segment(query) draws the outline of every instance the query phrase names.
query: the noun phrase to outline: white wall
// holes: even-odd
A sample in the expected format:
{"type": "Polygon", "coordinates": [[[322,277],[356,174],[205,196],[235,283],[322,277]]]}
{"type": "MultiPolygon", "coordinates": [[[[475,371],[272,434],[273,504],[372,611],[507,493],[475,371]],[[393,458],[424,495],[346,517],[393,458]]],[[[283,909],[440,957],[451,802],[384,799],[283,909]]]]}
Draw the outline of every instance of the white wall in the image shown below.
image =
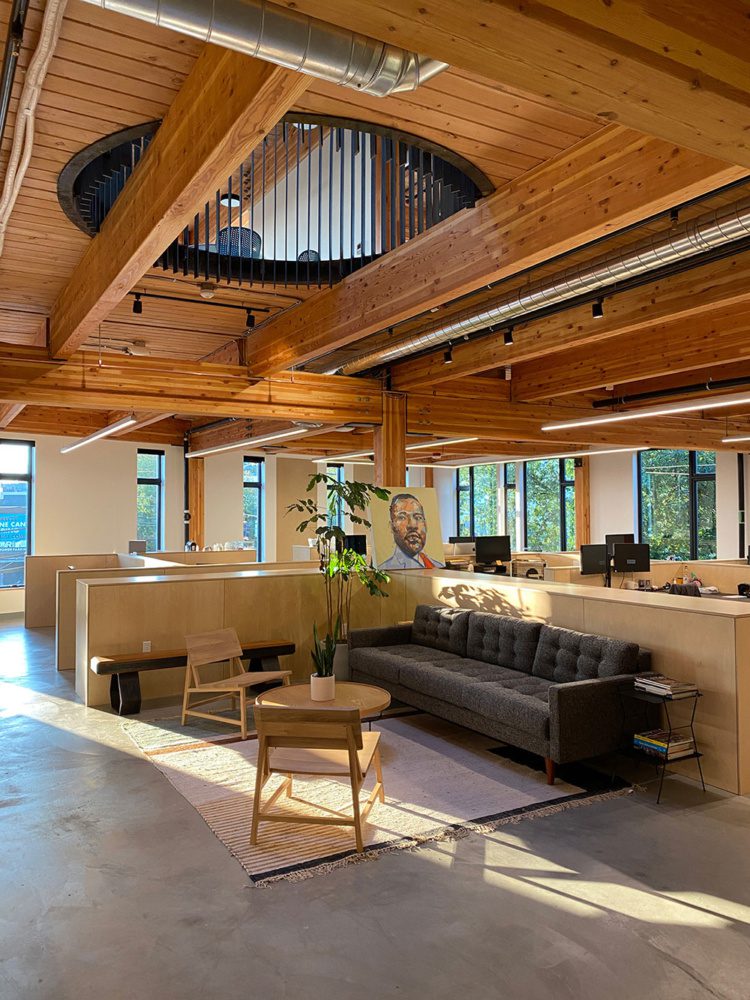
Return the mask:
{"type": "Polygon", "coordinates": [[[239,450],[205,456],[205,545],[212,545],[228,541],[241,540],[243,536],[243,451],[239,450]]]}
{"type": "Polygon", "coordinates": [[[590,457],[590,485],[591,539],[592,543],[603,542],[605,534],[626,533],[637,533],[637,510],[634,487],[635,478],[634,461],[634,453],[618,453],[590,457]]]}
{"type": "Polygon", "coordinates": [[[736,559],[739,555],[739,529],[738,468],[736,452],[717,452],[716,477],[717,548],[717,559],[736,559]]]}
{"type": "Polygon", "coordinates": [[[440,517],[442,536],[442,541],[447,542],[448,538],[456,534],[457,513],[456,508],[456,492],[455,488],[456,476],[456,469],[435,468],[433,480],[437,495],[438,507],[440,517]]]}

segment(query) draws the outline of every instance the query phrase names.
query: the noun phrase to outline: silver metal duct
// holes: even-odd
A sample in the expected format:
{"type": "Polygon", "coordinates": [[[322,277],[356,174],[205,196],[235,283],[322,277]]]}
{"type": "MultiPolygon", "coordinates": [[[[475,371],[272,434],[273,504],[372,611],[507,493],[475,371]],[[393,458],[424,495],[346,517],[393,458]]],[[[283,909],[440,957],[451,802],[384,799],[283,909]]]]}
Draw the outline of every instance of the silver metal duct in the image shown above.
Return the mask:
{"type": "Polygon", "coordinates": [[[331,82],[378,96],[415,90],[419,85],[447,68],[446,64],[345,29],[262,0],[86,0],[97,6],[142,20],[331,82]]]}
{"type": "Polygon", "coordinates": [[[552,305],[563,303],[580,295],[605,289],[617,283],[746,237],[750,236],[750,199],[744,199],[734,205],[703,215],[664,234],[656,235],[588,262],[533,283],[512,293],[479,313],[469,311],[387,348],[365,354],[334,370],[348,375],[399,359],[419,351],[463,338],[467,334],[498,324],[506,324],[527,314],[552,305]]]}

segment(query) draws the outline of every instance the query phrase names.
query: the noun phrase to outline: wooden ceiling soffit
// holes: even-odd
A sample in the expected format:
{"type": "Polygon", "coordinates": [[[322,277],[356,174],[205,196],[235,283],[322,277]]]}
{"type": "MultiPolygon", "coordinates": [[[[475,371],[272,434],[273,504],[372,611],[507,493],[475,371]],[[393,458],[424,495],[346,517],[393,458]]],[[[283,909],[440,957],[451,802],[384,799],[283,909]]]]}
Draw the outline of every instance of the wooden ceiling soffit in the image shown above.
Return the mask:
{"type": "MultiPolygon", "coordinates": [[[[461,378],[497,368],[542,359],[555,353],[597,344],[610,338],[647,329],[671,319],[679,319],[688,323],[692,317],[740,303],[750,304],[750,254],[745,253],[688,270],[606,298],[603,318],[593,319],[590,305],[577,306],[538,320],[514,325],[514,344],[505,345],[502,333],[479,337],[472,341],[454,343],[452,350],[452,363],[447,367],[443,362],[443,351],[400,363],[392,369],[392,384],[395,389],[406,391],[461,378]]],[[[565,366],[564,355],[552,363],[565,366]]]]}
{"type": "Polygon", "coordinates": [[[158,413],[316,421],[337,425],[350,422],[380,423],[382,416],[381,386],[378,381],[303,373],[287,373],[250,384],[244,367],[196,362],[180,362],[150,358],[105,357],[101,365],[95,353],[79,352],[65,364],[49,361],[44,349],[0,346],[0,399],[42,405],[158,413]]]}
{"type": "Polygon", "coordinates": [[[319,357],[406,320],[436,306],[645,219],[687,199],[697,197],[744,176],[745,171],[688,150],[611,125],[569,150],[497,190],[493,195],[413,239],[329,289],[320,290],[300,305],[277,317],[256,332],[248,351],[248,361],[255,374],[270,374],[319,357]]]}
{"type": "MultiPolygon", "coordinates": [[[[434,58],[587,113],[598,115],[688,148],[750,167],[750,143],[747,128],[750,111],[750,30],[744,3],[703,4],[685,0],[669,3],[603,3],[599,0],[554,0],[524,4],[504,0],[464,0],[459,18],[453,4],[424,4],[422,0],[403,0],[397,5],[380,1],[364,4],[357,0],[329,0],[324,11],[327,20],[396,45],[428,52],[434,58]]],[[[301,12],[321,16],[318,0],[296,0],[294,7],[301,12]]]]}
{"type": "Polygon", "coordinates": [[[66,359],[83,343],[130,289],[148,271],[163,250],[192,219],[196,208],[216,191],[237,166],[274,126],[310,83],[311,78],[216,46],[206,46],[176,97],[141,163],[115,204],[53,307],[50,331],[50,356],[66,359]]]}
{"type": "Polygon", "coordinates": [[[702,368],[708,365],[750,360],[750,303],[714,310],[688,319],[654,324],[645,329],[611,338],[595,346],[580,346],[558,355],[520,365],[513,369],[512,394],[516,400],[539,400],[593,389],[702,368]]]}

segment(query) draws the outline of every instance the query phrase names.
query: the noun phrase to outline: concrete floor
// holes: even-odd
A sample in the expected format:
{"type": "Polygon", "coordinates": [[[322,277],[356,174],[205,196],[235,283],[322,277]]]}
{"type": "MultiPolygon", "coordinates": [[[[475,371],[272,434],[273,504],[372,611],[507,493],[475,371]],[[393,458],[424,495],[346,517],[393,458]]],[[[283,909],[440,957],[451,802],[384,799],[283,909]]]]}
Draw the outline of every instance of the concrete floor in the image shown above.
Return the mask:
{"type": "Polygon", "coordinates": [[[24,631],[18,618],[3,618],[0,627],[0,743],[2,750],[0,909],[0,997],[4,1000],[229,1000],[238,997],[350,1000],[354,997],[501,1000],[694,1000],[750,997],[750,802],[698,788],[676,777],[667,782],[663,803],[656,808],[653,782],[638,793],[411,853],[399,852],[299,883],[252,889],[242,870],[194,811],[151,764],[136,756],[116,717],[76,704],[70,676],[53,672],[51,630],[24,631]]]}

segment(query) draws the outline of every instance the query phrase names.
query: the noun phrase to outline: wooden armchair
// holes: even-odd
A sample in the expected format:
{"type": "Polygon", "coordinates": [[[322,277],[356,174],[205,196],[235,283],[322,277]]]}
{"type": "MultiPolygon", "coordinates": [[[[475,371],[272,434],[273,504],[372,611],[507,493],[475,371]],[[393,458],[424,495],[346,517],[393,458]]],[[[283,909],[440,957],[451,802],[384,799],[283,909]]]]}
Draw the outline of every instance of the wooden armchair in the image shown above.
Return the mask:
{"type": "Polygon", "coordinates": [[[290,670],[266,671],[244,671],[241,660],[242,650],[235,629],[229,628],[220,630],[186,636],[187,664],[183,697],[182,716],[182,725],[186,725],[187,716],[195,716],[240,727],[242,739],[247,739],[247,691],[254,686],[277,680],[289,685],[291,674],[290,670]],[[240,720],[204,711],[197,711],[196,708],[227,697],[231,699],[234,708],[239,700],[240,720]],[[224,662],[229,662],[230,677],[218,680],[206,680],[201,677],[201,668],[224,662]],[[191,703],[191,695],[209,695],[191,703]]]}
{"type": "Polygon", "coordinates": [[[257,844],[259,821],[268,821],[306,823],[316,825],[345,825],[354,827],[357,850],[364,850],[362,825],[377,798],[385,800],[379,747],[380,733],[362,732],[359,710],[346,708],[301,709],[266,706],[255,704],[254,714],[259,743],[256,781],[251,830],[251,844],[257,844]],[[347,777],[351,783],[353,810],[351,815],[337,812],[331,817],[313,817],[267,812],[283,792],[291,798],[294,773],[331,777],[347,777]],[[262,790],[269,777],[275,773],[286,774],[286,779],[267,801],[265,811],[261,809],[262,790]],[[361,787],[371,765],[375,765],[376,783],[363,807],[360,802],[361,787]]]}

